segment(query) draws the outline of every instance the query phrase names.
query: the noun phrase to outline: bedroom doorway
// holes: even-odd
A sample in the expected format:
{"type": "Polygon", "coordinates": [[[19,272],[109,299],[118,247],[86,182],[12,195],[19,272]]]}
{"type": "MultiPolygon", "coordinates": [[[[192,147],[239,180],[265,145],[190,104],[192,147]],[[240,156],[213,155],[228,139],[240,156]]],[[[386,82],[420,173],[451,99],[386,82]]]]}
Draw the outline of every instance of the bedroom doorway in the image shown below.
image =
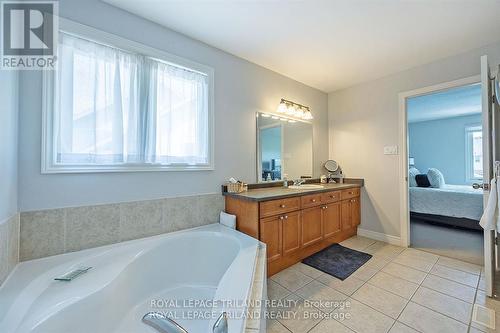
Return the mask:
{"type": "Polygon", "coordinates": [[[483,232],[478,223],[483,212],[483,170],[481,84],[478,76],[418,90],[408,94],[405,99],[406,153],[402,157],[407,159],[408,177],[405,190],[408,196],[408,216],[407,245],[430,252],[479,265],[483,265],[483,232]]]}

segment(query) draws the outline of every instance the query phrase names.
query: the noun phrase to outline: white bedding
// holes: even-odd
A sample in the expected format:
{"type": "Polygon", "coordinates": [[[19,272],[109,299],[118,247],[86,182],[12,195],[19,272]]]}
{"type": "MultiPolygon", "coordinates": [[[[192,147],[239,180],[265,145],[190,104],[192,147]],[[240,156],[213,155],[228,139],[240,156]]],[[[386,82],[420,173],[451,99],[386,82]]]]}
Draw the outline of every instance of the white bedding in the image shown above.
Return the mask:
{"type": "Polygon", "coordinates": [[[411,187],[409,191],[410,195],[410,211],[412,212],[437,215],[471,219],[479,221],[483,212],[483,194],[481,189],[475,190],[469,185],[446,185],[442,188],[433,188],[411,187]]]}

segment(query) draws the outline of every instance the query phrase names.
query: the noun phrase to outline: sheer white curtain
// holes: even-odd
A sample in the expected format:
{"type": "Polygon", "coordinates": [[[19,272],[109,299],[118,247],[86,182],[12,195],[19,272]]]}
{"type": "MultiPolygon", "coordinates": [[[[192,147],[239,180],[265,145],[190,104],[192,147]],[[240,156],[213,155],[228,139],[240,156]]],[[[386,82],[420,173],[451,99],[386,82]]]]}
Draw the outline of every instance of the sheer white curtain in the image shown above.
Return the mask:
{"type": "Polygon", "coordinates": [[[138,75],[140,59],[136,55],[125,53],[113,48],[95,43],[62,33],[60,37],[59,52],[60,69],[58,74],[59,96],[58,116],[55,118],[58,124],[56,134],[57,162],[67,164],[105,164],[139,162],[140,158],[138,123],[139,116],[138,97],[138,75]]]}
{"type": "Polygon", "coordinates": [[[152,162],[164,164],[208,164],[208,83],[206,75],[204,75],[156,61],[154,65],[157,78],[156,97],[156,128],[155,149],[150,156],[152,162]]]}
{"type": "Polygon", "coordinates": [[[131,163],[186,164],[205,164],[209,163],[208,110],[208,84],[206,75],[140,55],[127,52],[60,32],[57,108],[54,117],[55,124],[54,135],[57,164],[87,164],[102,165],[131,163]]]}

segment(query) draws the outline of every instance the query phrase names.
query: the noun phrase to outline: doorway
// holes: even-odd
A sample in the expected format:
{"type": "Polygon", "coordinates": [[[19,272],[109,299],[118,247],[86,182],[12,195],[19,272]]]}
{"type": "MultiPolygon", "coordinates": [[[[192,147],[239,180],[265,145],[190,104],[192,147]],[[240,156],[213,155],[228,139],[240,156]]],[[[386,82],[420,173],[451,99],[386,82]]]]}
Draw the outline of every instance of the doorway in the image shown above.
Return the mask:
{"type": "Polygon", "coordinates": [[[480,77],[476,76],[408,92],[400,94],[402,131],[402,173],[408,177],[402,186],[402,244],[437,254],[481,265],[483,261],[483,233],[479,223],[483,210],[483,195],[481,187],[483,182],[481,91],[480,77]]]}

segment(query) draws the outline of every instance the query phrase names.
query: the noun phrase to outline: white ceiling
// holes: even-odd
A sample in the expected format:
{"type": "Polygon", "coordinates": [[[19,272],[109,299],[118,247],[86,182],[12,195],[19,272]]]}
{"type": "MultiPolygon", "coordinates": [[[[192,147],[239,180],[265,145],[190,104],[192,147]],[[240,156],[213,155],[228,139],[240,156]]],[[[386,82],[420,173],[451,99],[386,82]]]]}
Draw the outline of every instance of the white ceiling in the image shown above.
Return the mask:
{"type": "Polygon", "coordinates": [[[378,78],[423,64],[496,42],[500,39],[500,0],[289,0],[192,0],[186,1],[138,0],[102,0],[109,3],[230,53],[324,91],[328,92],[378,78]]]}
{"type": "Polygon", "coordinates": [[[424,121],[455,117],[481,113],[481,84],[474,84],[425,95],[411,98],[407,101],[408,123],[424,121]]]}

